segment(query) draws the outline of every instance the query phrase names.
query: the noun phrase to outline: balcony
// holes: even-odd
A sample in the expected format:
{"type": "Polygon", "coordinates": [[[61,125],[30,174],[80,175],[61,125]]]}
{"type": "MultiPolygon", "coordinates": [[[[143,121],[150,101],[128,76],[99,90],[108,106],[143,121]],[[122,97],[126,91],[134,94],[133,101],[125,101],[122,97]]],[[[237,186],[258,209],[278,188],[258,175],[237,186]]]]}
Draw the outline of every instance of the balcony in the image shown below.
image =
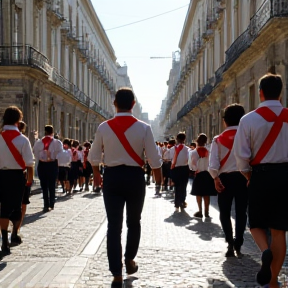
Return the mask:
{"type": "Polygon", "coordinates": [[[70,95],[72,95],[72,98],[86,107],[94,111],[104,117],[106,119],[114,117],[99,106],[96,102],[91,99],[84,93],[75,85],[62,76],[56,69],[50,66],[47,58],[42,54],[34,48],[28,45],[24,45],[22,46],[0,46],[0,66],[26,66],[34,68],[39,69],[46,74],[49,75],[49,80],[65,91],[70,95]]]}
{"type": "Polygon", "coordinates": [[[50,16],[53,23],[59,25],[64,21],[66,20],[62,12],[61,5],[61,1],[59,0],[47,0],[47,14],[50,16]]]}
{"type": "Polygon", "coordinates": [[[46,57],[38,51],[32,47],[28,45],[24,45],[22,46],[0,46],[0,66],[29,66],[37,68],[41,70],[45,73],[48,74],[49,69],[49,65],[47,57],[46,57]]]}
{"type": "Polygon", "coordinates": [[[248,28],[237,38],[226,52],[225,71],[232,66],[233,63],[238,59],[241,54],[249,48],[255,39],[259,36],[261,31],[267,23],[273,18],[284,17],[288,17],[288,2],[281,0],[266,0],[251,19],[248,28]]]}
{"type": "Polygon", "coordinates": [[[213,89],[213,86],[209,83],[207,83],[201,90],[194,93],[191,98],[182,108],[177,114],[177,121],[184,117],[185,116],[192,110],[197,106],[201,104],[202,102],[206,100],[207,96],[210,95],[213,89]]]}

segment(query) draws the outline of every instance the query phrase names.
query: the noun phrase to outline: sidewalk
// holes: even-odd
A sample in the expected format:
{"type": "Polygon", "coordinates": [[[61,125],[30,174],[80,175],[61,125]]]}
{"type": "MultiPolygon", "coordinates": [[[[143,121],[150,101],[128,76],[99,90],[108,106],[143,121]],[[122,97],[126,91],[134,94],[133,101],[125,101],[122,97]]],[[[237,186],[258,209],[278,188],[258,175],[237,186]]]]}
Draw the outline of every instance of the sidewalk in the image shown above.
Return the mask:
{"type": "MultiPolygon", "coordinates": [[[[211,197],[211,208],[210,213],[212,217],[211,221],[194,218],[193,215],[197,210],[196,198],[189,194],[187,198],[188,206],[185,212],[175,214],[172,195],[168,194],[160,198],[154,198],[154,189],[151,185],[147,190],[146,200],[142,217],[142,236],[139,251],[136,260],[140,267],[136,274],[128,277],[125,282],[125,287],[161,287],[165,288],[212,287],[222,288],[227,287],[260,287],[255,281],[255,275],[259,270],[260,253],[253,240],[249,231],[245,231],[245,243],[242,251],[245,255],[242,259],[234,258],[225,258],[225,254],[227,245],[224,240],[224,236],[220,225],[217,198],[211,197]]],[[[107,287],[112,279],[108,269],[106,250],[106,245],[104,241],[101,247],[93,259],[88,259],[88,264],[75,288],[100,287],[107,287]]],[[[123,234],[123,242],[125,237],[123,234]]]]}

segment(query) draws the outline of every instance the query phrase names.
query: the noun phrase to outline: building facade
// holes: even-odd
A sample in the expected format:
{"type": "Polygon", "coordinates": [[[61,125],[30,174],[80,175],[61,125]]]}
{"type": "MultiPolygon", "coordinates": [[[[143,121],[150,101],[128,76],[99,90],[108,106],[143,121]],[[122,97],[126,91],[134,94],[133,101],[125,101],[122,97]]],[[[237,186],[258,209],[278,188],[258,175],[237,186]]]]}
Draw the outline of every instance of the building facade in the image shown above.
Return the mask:
{"type": "Polygon", "coordinates": [[[33,143],[35,131],[38,131],[39,137],[44,135],[44,124],[52,124],[56,132],[62,137],[68,137],[82,141],[92,138],[99,123],[112,117],[114,113],[113,103],[115,92],[119,87],[118,78],[129,77],[122,74],[122,68],[116,61],[115,53],[95,11],[90,0],[0,0],[0,6],[0,101],[0,116],[8,105],[16,105],[23,110],[24,120],[28,125],[27,135],[33,143]]]}
{"type": "Polygon", "coordinates": [[[168,93],[166,108],[162,115],[162,125],[166,134],[175,134],[179,131],[186,131],[188,141],[195,139],[199,133],[206,133],[210,143],[214,135],[218,134],[223,130],[222,111],[226,105],[237,102],[242,104],[247,112],[256,108],[259,103],[258,90],[258,80],[267,72],[281,74],[285,86],[282,96],[282,104],[287,107],[288,67],[288,32],[286,28],[288,23],[288,2],[280,0],[191,0],[179,43],[181,51],[179,76],[176,83],[171,83],[169,89],[173,91],[168,93]]]}

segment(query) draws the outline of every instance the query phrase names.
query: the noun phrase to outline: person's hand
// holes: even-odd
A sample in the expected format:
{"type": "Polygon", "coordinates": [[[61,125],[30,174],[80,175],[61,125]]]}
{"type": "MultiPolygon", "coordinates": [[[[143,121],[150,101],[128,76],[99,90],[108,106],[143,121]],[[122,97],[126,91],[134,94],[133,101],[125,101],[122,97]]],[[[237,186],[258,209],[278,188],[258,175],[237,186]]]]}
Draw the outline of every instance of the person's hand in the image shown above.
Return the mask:
{"type": "Polygon", "coordinates": [[[219,177],[215,177],[217,178],[214,178],[215,189],[216,189],[218,193],[224,192],[223,191],[225,188],[221,181],[219,177]]]}
{"type": "Polygon", "coordinates": [[[32,182],[28,182],[27,180],[26,185],[27,187],[31,187],[32,186],[32,182]]]}

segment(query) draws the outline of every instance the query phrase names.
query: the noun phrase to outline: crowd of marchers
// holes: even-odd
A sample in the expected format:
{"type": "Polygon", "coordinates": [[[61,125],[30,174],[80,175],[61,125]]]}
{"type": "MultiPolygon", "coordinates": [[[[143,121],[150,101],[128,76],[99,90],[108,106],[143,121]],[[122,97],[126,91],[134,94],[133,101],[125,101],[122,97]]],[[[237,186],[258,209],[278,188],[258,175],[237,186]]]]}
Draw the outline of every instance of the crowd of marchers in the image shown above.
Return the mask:
{"type": "MultiPolygon", "coordinates": [[[[224,109],[223,118],[225,129],[221,134],[214,137],[211,145],[207,146],[207,136],[203,133],[199,134],[195,142],[185,145],[185,133],[180,133],[173,139],[168,139],[162,143],[156,142],[157,148],[163,160],[162,169],[162,191],[174,190],[174,197],[175,212],[179,212],[179,207],[182,211],[187,207],[186,192],[189,177],[193,179],[191,194],[196,196],[199,211],[195,212],[194,217],[209,217],[210,196],[217,196],[220,215],[220,220],[228,247],[225,256],[242,258],[241,247],[244,241],[244,232],[246,228],[248,214],[248,225],[255,241],[262,253],[262,266],[256,277],[259,284],[269,287],[279,287],[280,284],[277,279],[286,255],[286,246],[285,233],[288,229],[288,213],[286,207],[288,199],[287,187],[288,165],[288,109],[284,108],[281,103],[282,79],[277,75],[268,74],[259,80],[259,88],[260,106],[255,110],[246,114],[242,105],[236,103],[229,105],[224,109]],[[231,211],[233,199],[235,203],[235,231],[234,236],[231,221],[231,211]],[[201,205],[204,201],[204,213],[201,205]]],[[[154,195],[160,195],[159,188],[154,195]]],[[[150,169],[146,169],[147,173],[150,174],[150,169]]]]}
{"type": "Polygon", "coordinates": [[[162,143],[155,142],[150,126],[134,117],[131,113],[136,100],[132,89],[124,88],[117,91],[114,103],[116,111],[115,117],[100,124],[97,130],[93,141],[87,141],[82,145],[76,140],[65,139],[61,141],[55,137],[52,125],[45,125],[45,135],[36,141],[33,148],[24,133],[26,124],[22,122],[23,115],[19,108],[12,106],[5,110],[0,137],[0,186],[0,222],[2,238],[1,253],[2,258],[10,253],[10,243],[21,244],[22,240],[19,231],[28,204],[35,163],[43,195],[43,212],[54,210],[56,182],[61,183],[63,193],[71,195],[78,184],[80,190],[89,191],[89,184],[93,173],[93,189],[97,194],[103,188],[103,197],[108,220],[107,249],[110,270],[113,276],[112,286],[123,287],[121,234],[124,209],[126,204],[127,224],[127,242],[124,256],[127,274],[137,273],[138,265],[135,261],[140,241],[141,227],[140,221],[145,197],[145,173],[147,174],[146,184],[149,184],[151,174],[155,183],[155,194],[159,196],[164,191],[173,190],[175,213],[179,213],[187,208],[186,193],[189,176],[193,178],[191,194],[195,196],[199,208],[193,216],[209,218],[210,196],[217,196],[222,227],[228,247],[225,256],[242,258],[241,248],[243,244],[248,214],[248,225],[252,235],[261,252],[262,265],[256,276],[257,283],[272,288],[279,287],[278,276],[286,256],[286,244],[285,233],[288,229],[288,194],[286,190],[288,185],[288,109],[281,105],[282,78],[278,75],[266,74],[259,80],[259,90],[260,104],[257,109],[246,114],[242,105],[236,103],[229,105],[224,109],[223,118],[225,129],[221,134],[214,137],[208,149],[206,134],[201,133],[194,142],[187,146],[185,133],[179,132],[176,137],[162,143]],[[231,207],[235,199],[235,234],[231,222],[231,207]],[[9,243],[8,230],[9,220],[14,224],[9,243]]]}

